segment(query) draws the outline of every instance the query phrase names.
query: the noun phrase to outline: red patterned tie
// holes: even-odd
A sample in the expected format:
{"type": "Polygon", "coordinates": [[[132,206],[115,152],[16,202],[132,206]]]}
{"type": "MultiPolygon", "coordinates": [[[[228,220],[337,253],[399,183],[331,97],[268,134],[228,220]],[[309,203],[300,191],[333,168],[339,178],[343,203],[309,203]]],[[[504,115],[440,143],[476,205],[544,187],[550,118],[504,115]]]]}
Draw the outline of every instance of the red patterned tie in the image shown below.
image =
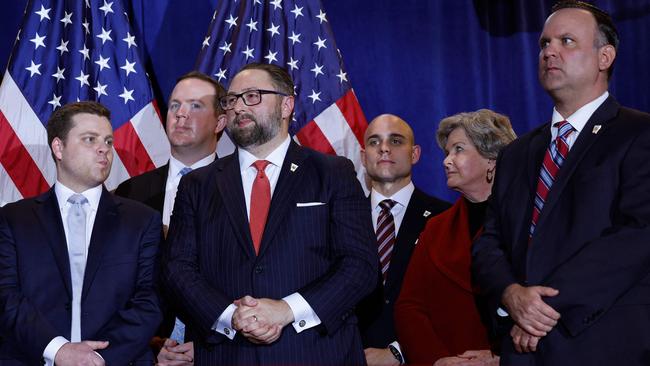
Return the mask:
{"type": "Polygon", "coordinates": [[[381,269],[384,283],[385,285],[388,270],[393,249],[395,241],[395,231],[394,218],[391,212],[391,210],[397,202],[395,201],[387,199],[380,202],[381,211],[377,220],[377,227],[376,232],[381,269]]]}
{"type": "Polygon", "coordinates": [[[253,183],[251,192],[250,213],[250,229],[256,255],[258,254],[260,249],[261,241],[270,205],[271,196],[270,183],[265,173],[265,169],[269,162],[265,160],[257,160],[252,164],[258,171],[253,183]]]}
{"type": "Polygon", "coordinates": [[[558,131],[556,138],[549,146],[546,151],[540,172],[537,186],[531,223],[529,231],[529,237],[532,237],[538,220],[549,192],[566,157],[569,151],[568,138],[575,129],[566,121],[561,121],[553,125],[558,131]]]}

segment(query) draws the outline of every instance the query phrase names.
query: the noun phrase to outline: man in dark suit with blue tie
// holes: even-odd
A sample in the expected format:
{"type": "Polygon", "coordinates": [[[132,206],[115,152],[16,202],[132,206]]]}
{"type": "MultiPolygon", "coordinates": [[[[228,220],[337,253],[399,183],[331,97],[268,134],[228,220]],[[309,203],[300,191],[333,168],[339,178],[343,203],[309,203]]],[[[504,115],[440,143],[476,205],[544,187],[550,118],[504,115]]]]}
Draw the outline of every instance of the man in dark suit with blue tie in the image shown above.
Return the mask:
{"type": "Polygon", "coordinates": [[[501,364],[509,365],[649,365],[650,359],[650,192],[650,115],[620,106],[607,90],[618,43],[618,35],[609,15],[591,5],[573,1],[557,3],[546,21],[540,38],[539,81],[554,101],[552,121],[519,138],[504,149],[500,157],[483,234],[473,247],[473,266],[479,287],[492,298],[494,324],[509,330],[502,343],[501,364]]]}
{"type": "Polygon", "coordinates": [[[109,174],[113,157],[113,137],[109,110],[94,101],[67,104],[53,113],[47,124],[48,139],[56,165],[57,179],[54,187],[42,195],[6,205],[0,209],[0,365],[104,365],[151,364],[154,360],[147,343],[162,319],[154,284],[158,247],[161,237],[160,214],[137,202],[113,196],[102,186],[109,174]]]}
{"type": "Polygon", "coordinates": [[[329,156],[298,146],[289,137],[288,128],[294,108],[293,83],[286,71],[274,65],[249,63],[232,79],[227,95],[221,99],[221,105],[226,110],[228,130],[238,148],[235,153],[186,175],[179,187],[164,256],[164,276],[179,305],[187,311],[199,335],[195,341],[195,365],[316,364],[344,365],[365,363],[354,307],[357,302],[375,287],[378,263],[368,204],[350,161],[341,157],[329,156]]]}
{"type": "Polygon", "coordinates": [[[397,365],[405,362],[396,334],[393,316],[394,304],[400,292],[405,273],[419,236],[430,218],[450,207],[449,203],[428,195],[416,187],[411,180],[412,166],[420,160],[421,148],[415,142],[413,131],[406,121],[395,115],[385,114],[377,117],[369,124],[364,135],[365,148],[361,152],[362,162],[371,185],[370,206],[377,236],[377,248],[380,258],[379,281],[374,291],[360,302],[357,309],[366,359],[369,365],[397,365]],[[392,224],[387,230],[383,224],[382,205],[389,201],[392,205],[389,211],[392,224]]]}

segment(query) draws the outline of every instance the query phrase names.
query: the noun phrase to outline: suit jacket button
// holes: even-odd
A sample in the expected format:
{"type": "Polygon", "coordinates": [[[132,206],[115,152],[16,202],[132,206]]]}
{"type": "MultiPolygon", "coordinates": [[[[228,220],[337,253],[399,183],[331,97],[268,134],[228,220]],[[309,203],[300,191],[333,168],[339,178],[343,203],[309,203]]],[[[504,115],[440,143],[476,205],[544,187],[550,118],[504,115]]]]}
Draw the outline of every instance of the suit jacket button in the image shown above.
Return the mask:
{"type": "Polygon", "coordinates": [[[300,327],[304,327],[306,325],[306,321],[304,320],[300,320],[299,324],[298,324],[300,327]]]}
{"type": "Polygon", "coordinates": [[[390,300],[386,299],[385,302],[385,304],[389,304],[390,302],[390,300]]]}
{"type": "Polygon", "coordinates": [[[262,273],[263,272],[263,268],[260,266],[256,266],[254,270],[255,273],[258,274],[262,273]]]}

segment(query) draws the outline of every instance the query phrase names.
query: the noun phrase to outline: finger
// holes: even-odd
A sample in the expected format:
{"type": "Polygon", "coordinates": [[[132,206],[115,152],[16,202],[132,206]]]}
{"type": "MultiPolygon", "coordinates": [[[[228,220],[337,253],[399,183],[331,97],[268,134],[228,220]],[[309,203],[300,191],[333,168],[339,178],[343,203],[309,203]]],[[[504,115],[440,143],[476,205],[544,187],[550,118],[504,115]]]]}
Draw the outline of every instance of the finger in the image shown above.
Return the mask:
{"type": "Polygon", "coordinates": [[[242,305],[252,307],[257,305],[258,303],[257,299],[254,298],[248,295],[247,295],[240,299],[241,306],[242,305]]]}
{"type": "Polygon", "coordinates": [[[539,312],[547,318],[552,320],[555,322],[560,319],[560,313],[559,313],[554,309],[550,306],[545,303],[543,303],[543,305],[539,307],[539,312]]]}
{"type": "Polygon", "coordinates": [[[81,342],[94,350],[103,349],[107,348],[109,344],[109,342],[107,341],[94,341],[89,340],[81,342]]]}
{"type": "Polygon", "coordinates": [[[177,345],[179,343],[175,340],[170,338],[166,338],[164,342],[163,346],[168,347],[172,347],[177,345]]]}
{"type": "Polygon", "coordinates": [[[530,339],[528,341],[528,346],[529,352],[535,352],[537,348],[538,343],[540,339],[541,338],[535,337],[530,337],[530,339]]]}
{"type": "Polygon", "coordinates": [[[192,348],[192,344],[188,342],[188,343],[179,344],[175,346],[170,349],[173,352],[180,353],[184,353],[190,351],[192,348]]]}
{"type": "Polygon", "coordinates": [[[539,295],[547,297],[553,297],[559,294],[559,290],[550,287],[540,286],[534,286],[530,288],[536,291],[539,295]]]}

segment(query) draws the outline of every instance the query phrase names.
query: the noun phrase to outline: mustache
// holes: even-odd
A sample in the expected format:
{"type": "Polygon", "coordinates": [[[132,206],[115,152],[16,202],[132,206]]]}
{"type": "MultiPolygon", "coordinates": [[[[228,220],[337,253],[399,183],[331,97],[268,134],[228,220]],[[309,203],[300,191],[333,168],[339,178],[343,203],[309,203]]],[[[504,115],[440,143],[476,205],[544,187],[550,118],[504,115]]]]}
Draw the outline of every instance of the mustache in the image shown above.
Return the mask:
{"type": "Polygon", "coordinates": [[[235,117],[234,121],[233,119],[234,124],[238,124],[240,123],[242,119],[247,119],[252,121],[256,124],[257,124],[257,120],[256,119],[253,115],[248,113],[243,113],[245,114],[241,114],[235,117]]]}

